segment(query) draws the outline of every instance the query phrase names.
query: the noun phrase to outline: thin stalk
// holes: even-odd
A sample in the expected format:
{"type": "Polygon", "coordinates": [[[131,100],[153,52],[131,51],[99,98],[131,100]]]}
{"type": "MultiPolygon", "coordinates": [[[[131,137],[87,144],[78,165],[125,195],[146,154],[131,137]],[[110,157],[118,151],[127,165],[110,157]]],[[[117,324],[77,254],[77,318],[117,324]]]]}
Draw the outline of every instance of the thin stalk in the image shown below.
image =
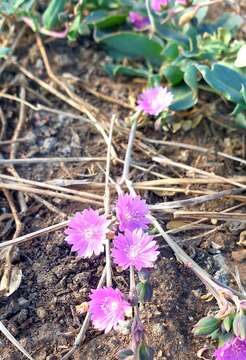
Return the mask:
{"type": "MultiPolygon", "coordinates": [[[[110,175],[111,150],[112,139],[114,123],[117,116],[113,115],[111,121],[110,126],[109,137],[107,153],[106,169],[105,184],[105,195],[104,200],[105,216],[108,217],[110,212],[110,189],[109,185],[110,175]]],[[[110,240],[108,239],[107,238],[105,247],[106,259],[106,283],[107,287],[111,287],[112,285],[112,271],[111,266],[110,245],[110,240]]]]}
{"type": "Polygon", "coordinates": [[[128,180],[129,168],[130,170],[131,157],[132,149],[136,133],[137,123],[138,118],[140,114],[140,112],[137,112],[132,118],[132,123],[131,130],[129,136],[128,145],[126,153],[124,162],[124,166],[122,178],[120,184],[122,184],[128,180]]]}
{"type": "Polygon", "coordinates": [[[130,267],[130,294],[133,295],[135,287],[135,283],[134,268],[132,264],[130,267]]]}
{"type": "Polygon", "coordinates": [[[150,0],[145,0],[145,4],[149,20],[150,20],[151,27],[153,32],[155,32],[155,21],[152,13],[150,4],[150,0]]]}

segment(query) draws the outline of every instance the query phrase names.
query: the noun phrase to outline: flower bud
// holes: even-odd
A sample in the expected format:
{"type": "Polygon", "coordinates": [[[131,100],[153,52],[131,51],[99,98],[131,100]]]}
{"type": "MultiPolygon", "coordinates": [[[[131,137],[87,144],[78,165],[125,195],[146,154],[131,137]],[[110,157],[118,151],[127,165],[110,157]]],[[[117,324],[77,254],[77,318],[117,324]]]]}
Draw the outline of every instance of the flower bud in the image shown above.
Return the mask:
{"type": "Polygon", "coordinates": [[[144,343],[140,345],[138,349],[138,359],[141,360],[153,360],[154,358],[154,352],[153,348],[152,348],[148,346],[144,343]]]}
{"type": "Polygon", "coordinates": [[[121,360],[127,359],[129,357],[134,355],[133,351],[130,349],[122,349],[124,350],[120,350],[118,353],[118,358],[121,360]]]}
{"type": "Polygon", "coordinates": [[[204,317],[206,318],[202,318],[194,327],[192,331],[194,335],[203,336],[203,335],[206,336],[211,335],[217,328],[218,330],[221,321],[219,319],[212,317],[204,317]]]}
{"type": "Polygon", "coordinates": [[[221,330],[217,329],[208,336],[213,340],[215,340],[219,338],[220,334],[220,331],[221,330]]]}
{"type": "Polygon", "coordinates": [[[151,300],[153,294],[153,290],[151,284],[147,282],[145,283],[139,282],[136,287],[138,298],[140,302],[142,304],[151,300]]]}
{"type": "Polygon", "coordinates": [[[230,313],[229,315],[225,317],[222,324],[223,324],[223,327],[226,331],[227,332],[229,333],[232,327],[233,322],[235,315],[235,313],[230,313]]]}
{"type": "Polygon", "coordinates": [[[150,276],[150,271],[147,269],[143,269],[145,268],[141,269],[138,273],[138,277],[140,282],[145,283],[149,280],[150,276]]]}
{"type": "Polygon", "coordinates": [[[246,339],[246,316],[243,311],[241,311],[235,315],[233,322],[233,331],[236,336],[241,338],[242,340],[245,339],[246,339]]]}

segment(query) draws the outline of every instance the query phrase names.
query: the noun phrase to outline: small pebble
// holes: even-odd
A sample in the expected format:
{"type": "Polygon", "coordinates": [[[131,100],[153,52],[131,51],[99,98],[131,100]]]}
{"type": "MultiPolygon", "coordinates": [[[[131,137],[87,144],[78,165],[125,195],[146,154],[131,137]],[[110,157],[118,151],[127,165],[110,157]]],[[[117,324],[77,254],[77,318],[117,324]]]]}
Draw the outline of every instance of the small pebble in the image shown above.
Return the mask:
{"type": "Polygon", "coordinates": [[[47,311],[42,307],[38,307],[36,310],[37,315],[39,319],[43,320],[47,315],[47,311]]]}

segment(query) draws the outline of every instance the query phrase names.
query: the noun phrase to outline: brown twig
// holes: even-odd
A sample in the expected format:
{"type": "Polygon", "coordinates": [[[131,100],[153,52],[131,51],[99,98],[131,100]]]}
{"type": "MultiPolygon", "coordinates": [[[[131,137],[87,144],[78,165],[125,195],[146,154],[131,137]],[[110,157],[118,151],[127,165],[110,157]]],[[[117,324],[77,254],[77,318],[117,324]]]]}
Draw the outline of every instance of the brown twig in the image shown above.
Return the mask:
{"type": "Polygon", "coordinates": [[[207,149],[200,146],[171,141],[154,140],[146,138],[147,137],[141,137],[142,140],[151,143],[155,145],[156,144],[165,145],[169,147],[176,147],[204,153],[213,155],[223,157],[236,162],[239,162],[245,165],[246,164],[246,160],[245,160],[241,158],[230,155],[223,152],[218,151],[211,149],[207,149]]]}
{"type": "MultiPolygon", "coordinates": [[[[108,137],[104,129],[101,125],[91,113],[80,104],[76,102],[73,98],[68,97],[44,81],[40,79],[35,76],[29,71],[24,68],[24,67],[13,61],[13,62],[17,67],[25,76],[39,84],[40,86],[57,97],[58,98],[77,110],[85,114],[88,118],[89,119],[91,124],[97,129],[102,136],[106,144],[108,145],[108,137]]],[[[115,151],[113,147],[111,149],[112,154],[111,154],[113,158],[117,156],[115,151]]]]}
{"type": "Polygon", "coordinates": [[[31,185],[38,187],[52,190],[71,194],[84,197],[91,199],[95,199],[100,201],[103,200],[103,197],[94,193],[94,194],[89,193],[88,191],[86,192],[68,188],[56,185],[49,183],[35,181],[22,178],[16,178],[11,176],[5,175],[0,174],[0,179],[7,180],[11,181],[9,182],[14,182],[31,185]]]}
{"type": "Polygon", "coordinates": [[[199,197],[177,201],[168,202],[155,204],[156,205],[150,205],[150,209],[153,210],[167,210],[180,208],[188,206],[192,206],[200,204],[217,199],[221,198],[227,195],[235,194],[239,193],[243,191],[243,189],[229,189],[231,190],[219,191],[221,192],[216,192],[210,195],[206,195],[199,197]]]}
{"type": "MultiPolygon", "coordinates": [[[[23,227],[14,203],[11,193],[7,190],[4,189],[3,192],[7,200],[13,216],[15,223],[15,232],[13,236],[13,240],[17,238],[21,232],[23,227]]],[[[8,248],[8,249],[5,255],[5,260],[4,275],[6,279],[6,289],[5,287],[6,294],[9,290],[10,282],[11,278],[12,264],[12,253],[14,248],[14,244],[8,248]]]]}
{"type": "Polygon", "coordinates": [[[95,161],[105,162],[107,158],[103,157],[57,157],[43,158],[39,157],[41,158],[18,159],[0,159],[0,166],[4,166],[12,164],[17,165],[23,165],[38,164],[43,163],[45,164],[67,162],[86,162],[84,163],[91,162],[97,162],[95,161]]]}
{"type": "Polygon", "coordinates": [[[23,184],[4,183],[0,183],[0,188],[3,189],[17,190],[26,193],[33,193],[35,194],[47,196],[59,198],[67,200],[80,202],[97,206],[102,206],[103,202],[98,200],[95,200],[88,198],[76,195],[72,195],[64,193],[57,192],[49,190],[40,189],[29,186],[21,185],[23,184]]]}
{"type": "Polygon", "coordinates": [[[246,214],[240,213],[227,213],[225,214],[217,212],[210,212],[206,211],[202,212],[198,211],[180,211],[173,212],[174,218],[201,218],[216,219],[226,221],[231,221],[246,222],[246,214]]]}
{"type": "Polygon", "coordinates": [[[32,357],[23,347],[14,337],[8,330],[0,320],[0,330],[13,345],[25,356],[30,360],[35,360],[32,357]]]}
{"type": "Polygon", "coordinates": [[[19,138],[15,140],[6,140],[0,141],[0,146],[5,145],[11,145],[13,143],[27,143],[32,141],[33,139],[29,137],[21,137],[23,138],[19,138]]]}
{"type": "Polygon", "coordinates": [[[224,177],[213,174],[203,170],[184,164],[176,162],[164,156],[160,156],[156,157],[156,156],[151,159],[161,164],[162,165],[169,165],[188,171],[202,175],[208,176],[209,177],[213,177],[219,179],[221,179],[223,182],[246,189],[246,185],[244,185],[240,183],[234,181],[230,181],[230,180],[224,177]]]}
{"type": "Polygon", "coordinates": [[[63,222],[53,225],[50,226],[36,231],[22,236],[14,239],[2,242],[0,242],[0,249],[6,248],[10,246],[23,243],[33,239],[54,231],[59,230],[67,226],[68,225],[68,221],[63,221],[63,222]]]}
{"type": "MultiPolygon", "coordinates": [[[[67,360],[76,352],[83,341],[85,337],[86,332],[88,328],[90,320],[90,313],[88,312],[83,322],[83,324],[81,328],[79,333],[76,338],[73,346],[67,354],[63,356],[61,360],[67,360]]],[[[98,289],[102,287],[106,277],[106,266],[103,271],[100,279],[98,283],[97,288],[98,289]]]]}
{"type": "MultiPolygon", "coordinates": [[[[98,122],[93,114],[97,115],[100,113],[99,110],[90,104],[83,100],[77,95],[65,84],[55,75],[51,68],[46,51],[41,38],[37,33],[36,35],[37,45],[40,51],[42,57],[49,77],[65,91],[70,98],[71,99],[78,104],[80,111],[81,111],[87,115],[90,120],[101,134],[105,140],[107,145],[109,146],[109,140],[105,130],[98,122]]],[[[111,152],[113,157],[116,157],[116,152],[115,152],[113,147],[111,147],[111,152]]]]}
{"type": "MultiPolygon", "coordinates": [[[[6,120],[2,109],[0,106],[0,117],[1,127],[0,136],[0,140],[2,140],[3,136],[4,137],[6,130],[6,120]]],[[[1,145],[1,141],[0,142],[1,145]]]]}

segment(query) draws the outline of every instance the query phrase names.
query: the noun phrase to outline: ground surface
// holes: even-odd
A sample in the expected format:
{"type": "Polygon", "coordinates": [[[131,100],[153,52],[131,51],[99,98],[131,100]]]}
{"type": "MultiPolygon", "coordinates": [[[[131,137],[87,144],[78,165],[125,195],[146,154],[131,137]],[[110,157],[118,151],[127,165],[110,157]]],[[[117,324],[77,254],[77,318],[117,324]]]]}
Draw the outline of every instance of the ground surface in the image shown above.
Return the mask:
{"type": "MultiPolygon", "coordinates": [[[[64,241],[63,229],[18,246],[13,262],[23,270],[22,282],[17,291],[9,297],[0,297],[0,318],[9,330],[32,355],[37,360],[57,360],[70,349],[84,318],[76,312],[76,306],[87,300],[90,289],[96,287],[104,262],[104,258],[84,260],[75,256],[64,241]]],[[[194,360],[199,349],[206,345],[210,349],[203,355],[211,360],[212,344],[193,337],[190,330],[199,318],[216,308],[214,302],[206,302],[200,298],[207,291],[191,271],[178,262],[172,252],[160,237],[161,253],[152,274],[154,289],[154,300],[147,305],[148,315],[145,321],[150,343],[155,349],[155,359],[172,360],[194,360]]],[[[176,161],[227,177],[246,175],[243,165],[223,158],[183,149],[148,143],[145,138],[172,140],[214,149],[244,157],[244,138],[242,133],[222,128],[217,122],[225,123],[229,106],[203,94],[201,103],[193,113],[182,114],[176,122],[176,128],[181,128],[179,132],[156,130],[152,122],[139,129],[138,141],[134,150],[134,159],[138,164],[163,175],[175,178],[190,177],[195,175],[170,166],[162,167],[151,161],[151,150],[158,154],[162,154],[176,161]],[[212,113],[207,110],[206,100],[215,104],[212,113]],[[195,130],[185,131],[183,119],[195,130]],[[144,143],[149,148],[141,148],[144,143]]],[[[114,112],[119,118],[113,141],[119,157],[124,158],[128,132],[124,118],[129,114],[128,110],[89,94],[83,87],[80,80],[89,84],[94,89],[126,103],[143,85],[125,79],[111,80],[103,73],[102,66],[108,59],[104,53],[94,48],[88,40],[84,40],[81,47],[68,47],[63,44],[51,42],[46,44],[50,64],[56,75],[63,76],[72,90],[99,110],[98,121],[108,121],[114,112]]],[[[18,147],[17,158],[84,156],[105,156],[106,146],[97,131],[88,123],[61,115],[27,109],[25,123],[20,136],[30,138],[18,147]]],[[[244,229],[244,224],[204,221],[205,228],[178,233],[175,238],[198,263],[222,281],[235,286],[230,271],[239,266],[242,283],[246,284],[246,266],[244,260],[245,250],[237,244],[240,234],[244,229]],[[221,228],[204,237],[199,235],[222,224],[221,228]],[[186,240],[196,235],[196,240],[186,240]]],[[[105,175],[97,162],[89,164],[43,164],[16,166],[20,176],[37,181],[47,181],[53,179],[75,179],[103,183],[105,175]]],[[[64,220],[62,212],[70,216],[76,211],[85,208],[87,204],[46,197],[60,212],[53,212],[42,205],[38,210],[34,207],[40,203],[26,195],[26,203],[31,214],[23,214],[22,220],[23,226],[22,235],[64,220]]],[[[105,358],[116,359],[117,351],[128,345],[129,336],[115,333],[105,336],[90,328],[81,350],[74,355],[74,359],[96,360],[105,358]]],[[[222,182],[218,184],[190,185],[178,185],[174,188],[187,189],[186,193],[147,190],[139,192],[151,203],[190,198],[189,190],[223,190],[231,187],[222,182]]],[[[53,82],[48,80],[40,54],[31,39],[27,38],[24,46],[18,55],[21,63],[35,75],[56,87],[53,82]]],[[[55,109],[79,114],[33,81],[26,80],[27,100],[34,104],[41,103],[55,109]],[[28,88],[36,91],[31,93],[28,88]]],[[[1,104],[7,124],[4,140],[11,139],[18,120],[19,106],[16,102],[3,100],[1,104]]],[[[221,211],[239,203],[234,199],[222,199],[191,208],[202,211],[221,211]]],[[[4,337],[0,336],[1,360],[20,360],[25,359],[4,337]]],[[[13,237],[13,220],[0,222],[3,241],[13,237]]],[[[127,291],[126,282],[128,274],[114,271],[114,281],[123,291],[127,291]]],[[[156,179],[153,174],[134,169],[130,176],[137,181],[156,179]]],[[[163,225],[178,227],[171,214],[160,213],[159,218],[163,225]]],[[[13,79],[19,70],[11,66],[1,75],[5,84],[13,79]]],[[[117,161],[112,167],[112,176],[116,181],[121,173],[122,165],[117,161]]],[[[6,199],[1,195],[0,206],[2,214],[10,212],[6,199]]],[[[10,147],[1,145],[1,155],[8,159],[10,147]]],[[[9,93],[19,95],[20,88],[19,83],[10,88],[9,93]]],[[[18,200],[16,192],[13,196],[19,210],[18,200]]],[[[237,212],[244,212],[245,208],[241,207],[237,212]]],[[[116,194],[112,192],[112,203],[116,194]]],[[[103,194],[103,189],[97,193],[103,194]]]]}

